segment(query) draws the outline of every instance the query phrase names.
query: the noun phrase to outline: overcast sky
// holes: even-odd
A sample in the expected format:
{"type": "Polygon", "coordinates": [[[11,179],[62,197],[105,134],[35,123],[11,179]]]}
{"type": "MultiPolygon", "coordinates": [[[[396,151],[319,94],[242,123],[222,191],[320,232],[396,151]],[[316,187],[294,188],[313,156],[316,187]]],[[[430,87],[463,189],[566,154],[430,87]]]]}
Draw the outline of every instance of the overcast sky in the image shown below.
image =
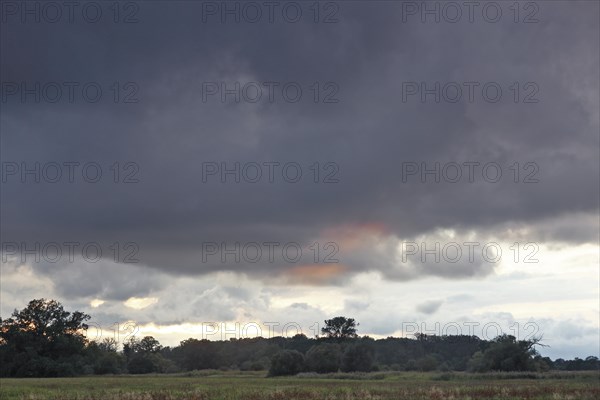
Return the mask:
{"type": "Polygon", "coordinates": [[[340,314],[358,319],[361,333],[378,337],[408,335],[417,327],[431,333],[474,332],[492,338],[496,329],[522,338],[544,334],[544,356],[571,358],[599,354],[599,48],[599,3],[590,1],[484,2],[472,3],[365,1],[256,3],[172,1],[114,2],[100,1],[73,5],[2,2],[0,115],[2,175],[0,229],[2,236],[1,317],[36,297],[56,298],[69,309],[86,310],[109,337],[111,324],[134,321],[140,334],[150,334],[171,345],[202,332],[202,322],[238,324],[274,322],[277,335],[285,324],[296,323],[311,337],[316,323],[340,314]]]}

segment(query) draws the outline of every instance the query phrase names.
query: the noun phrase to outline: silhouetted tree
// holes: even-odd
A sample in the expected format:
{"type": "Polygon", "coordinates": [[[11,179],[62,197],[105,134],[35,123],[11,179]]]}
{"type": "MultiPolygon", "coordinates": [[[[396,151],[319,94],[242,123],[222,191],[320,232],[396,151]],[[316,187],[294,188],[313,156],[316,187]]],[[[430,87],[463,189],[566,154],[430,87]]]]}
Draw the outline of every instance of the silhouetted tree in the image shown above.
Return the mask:
{"type": "Polygon", "coordinates": [[[29,302],[26,308],[20,311],[15,310],[10,318],[4,320],[0,319],[0,375],[5,376],[66,376],[78,374],[83,369],[84,361],[83,354],[87,341],[84,335],[85,331],[88,327],[84,322],[90,319],[89,315],[76,311],[71,313],[64,310],[63,306],[55,300],[36,299],[29,302]]]}
{"type": "Polygon", "coordinates": [[[321,330],[322,334],[323,334],[330,338],[357,338],[357,327],[359,324],[352,318],[348,318],[341,316],[326,320],[325,321],[325,326],[321,330]]]}
{"type": "Polygon", "coordinates": [[[392,370],[432,370],[481,371],[500,370],[505,371],[600,370],[600,360],[594,356],[569,360],[560,359],[553,361],[538,354],[535,346],[542,346],[541,339],[519,340],[512,336],[502,335],[490,341],[467,335],[439,336],[420,333],[413,338],[389,338],[376,340],[367,337],[357,338],[355,320],[339,316],[327,321],[322,331],[327,337],[311,338],[298,334],[293,337],[251,338],[216,341],[188,339],[173,348],[163,347],[154,337],[133,338],[125,343],[121,352],[116,341],[108,339],[99,342],[86,340],[84,334],[89,316],[81,312],[67,312],[56,300],[33,299],[22,311],[15,310],[11,317],[4,320],[0,318],[0,376],[63,376],[87,374],[171,372],[199,369],[220,369],[269,370],[271,375],[294,374],[305,370],[319,372],[349,371],[392,370]]]}
{"type": "Polygon", "coordinates": [[[158,372],[165,372],[170,367],[169,362],[159,353],[162,347],[158,341],[151,336],[146,336],[140,340],[133,337],[123,345],[123,352],[127,359],[127,368],[129,373],[136,374],[142,374],[158,372]]]}

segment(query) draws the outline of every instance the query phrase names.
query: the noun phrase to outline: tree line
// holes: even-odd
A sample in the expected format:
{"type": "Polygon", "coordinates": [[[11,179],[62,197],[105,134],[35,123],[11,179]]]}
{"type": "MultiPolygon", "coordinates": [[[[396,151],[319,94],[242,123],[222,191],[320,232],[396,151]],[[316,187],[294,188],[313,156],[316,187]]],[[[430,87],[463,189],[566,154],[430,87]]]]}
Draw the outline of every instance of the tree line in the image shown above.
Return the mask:
{"type": "Polygon", "coordinates": [[[167,373],[205,369],[269,371],[268,376],[291,375],[301,372],[314,372],[318,373],[391,370],[402,371],[469,371],[473,372],[506,371],[600,370],[600,361],[594,355],[583,359],[565,360],[542,357],[535,348],[542,345],[539,338],[521,340],[509,335],[501,335],[492,340],[484,340],[474,336],[461,335],[445,336],[418,334],[413,338],[397,338],[375,339],[357,334],[357,323],[353,318],[338,317],[325,321],[321,337],[309,338],[301,334],[290,337],[234,339],[223,341],[190,338],[173,347],[163,346],[154,337],[130,338],[120,349],[116,340],[108,338],[100,341],[87,340],[84,334],[90,316],[79,311],[69,312],[56,300],[35,299],[22,310],[15,310],[11,317],[0,321],[0,377],[46,377],[100,374],[122,374],[167,373]]]}

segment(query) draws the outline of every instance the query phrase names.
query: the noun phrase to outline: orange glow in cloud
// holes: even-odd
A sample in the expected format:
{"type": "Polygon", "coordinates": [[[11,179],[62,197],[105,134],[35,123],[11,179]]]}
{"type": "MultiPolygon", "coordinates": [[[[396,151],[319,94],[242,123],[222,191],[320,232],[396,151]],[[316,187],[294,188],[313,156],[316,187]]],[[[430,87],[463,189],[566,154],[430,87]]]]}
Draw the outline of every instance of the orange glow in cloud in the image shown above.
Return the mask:
{"type": "Polygon", "coordinates": [[[348,224],[326,229],[322,232],[322,236],[328,240],[334,241],[339,245],[341,249],[348,250],[356,250],[366,245],[367,241],[376,240],[381,237],[389,234],[389,231],[385,224],[381,222],[367,222],[369,223],[355,224],[348,224]]]}
{"type": "Polygon", "coordinates": [[[345,273],[348,267],[342,264],[310,264],[308,265],[302,265],[291,268],[290,270],[285,272],[284,277],[289,279],[290,283],[307,284],[315,285],[324,284],[331,282],[345,273]]]}

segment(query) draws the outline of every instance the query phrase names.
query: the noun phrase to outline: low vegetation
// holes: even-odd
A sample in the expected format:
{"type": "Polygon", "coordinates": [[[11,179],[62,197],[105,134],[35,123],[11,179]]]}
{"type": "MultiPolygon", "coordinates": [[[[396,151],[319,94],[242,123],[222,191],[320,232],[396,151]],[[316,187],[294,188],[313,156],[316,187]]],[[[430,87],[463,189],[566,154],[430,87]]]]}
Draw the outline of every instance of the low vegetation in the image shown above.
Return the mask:
{"type": "Polygon", "coordinates": [[[70,378],[52,378],[0,379],[0,399],[5,400],[106,400],[230,400],[234,399],[247,400],[373,400],[451,400],[484,399],[507,400],[527,399],[536,400],[553,399],[590,400],[600,398],[599,372],[578,372],[540,373],[537,379],[530,373],[473,374],[467,373],[380,372],[368,373],[340,373],[328,374],[304,373],[294,377],[265,378],[265,372],[213,371],[192,371],[181,374],[101,376],[70,378]]]}

